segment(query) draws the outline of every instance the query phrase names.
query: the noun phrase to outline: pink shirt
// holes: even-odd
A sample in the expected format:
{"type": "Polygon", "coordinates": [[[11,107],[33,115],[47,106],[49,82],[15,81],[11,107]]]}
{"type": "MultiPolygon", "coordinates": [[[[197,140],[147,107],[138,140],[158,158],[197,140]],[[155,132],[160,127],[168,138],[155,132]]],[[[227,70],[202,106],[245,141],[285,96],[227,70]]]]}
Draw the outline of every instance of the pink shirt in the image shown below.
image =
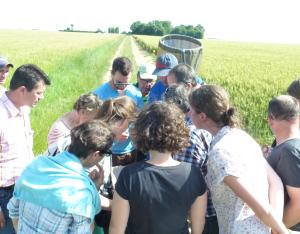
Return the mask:
{"type": "Polygon", "coordinates": [[[6,94],[3,94],[0,98],[0,187],[6,187],[14,184],[16,180],[20,175],[25,167],[30,163],[34,156],[32,151],[33,139],[33,132],[30,125],[29,112],[29,107],[23,107],[19,109],[9,100],[6,94]]]}
{"type": "Polygon", "coordinates": [[[51,127],[48,134],[48,148],[52,146],[52,145],[56,145],[57,146],[58,139],[62,138],[66,136],[70,135],[70,131],[69,127],[65,124],[62,118],[61,118],[57,120],[56,120],[51,127]]]}

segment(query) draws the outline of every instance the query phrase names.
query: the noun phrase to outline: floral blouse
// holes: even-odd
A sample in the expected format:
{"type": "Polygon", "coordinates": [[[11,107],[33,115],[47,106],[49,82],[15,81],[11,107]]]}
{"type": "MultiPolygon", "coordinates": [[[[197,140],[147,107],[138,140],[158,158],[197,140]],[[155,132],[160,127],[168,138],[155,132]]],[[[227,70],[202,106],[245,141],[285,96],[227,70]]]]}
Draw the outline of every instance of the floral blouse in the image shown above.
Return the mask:
{"type": "Polygon", "coordinates": [[[251,191],[251,193],[264,202],[269,203],[268,196],[268,188],[267,173],[263,161],[264,159],[259,145],[245,132],[239,129],[236,129],[224,126],[213,139],[208,158],[208,173],[206,177],[207,184],[211,192],[213,203],[217,213],[219,228],[219,233],[226,234],[247,234],[245,233],[261,234],[270,233],[270,229],[257,217],[250,207],[233,192],[223,181],[226,176],[234,176],[243,180],[251,191]]]}

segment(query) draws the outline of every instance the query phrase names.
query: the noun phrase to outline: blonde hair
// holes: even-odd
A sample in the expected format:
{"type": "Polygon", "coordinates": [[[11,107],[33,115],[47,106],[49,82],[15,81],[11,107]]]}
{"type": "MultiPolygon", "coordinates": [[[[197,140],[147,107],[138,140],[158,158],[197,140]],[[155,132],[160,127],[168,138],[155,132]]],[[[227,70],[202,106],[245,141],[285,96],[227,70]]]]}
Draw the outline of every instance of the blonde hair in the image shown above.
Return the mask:
{"type": "Polygon", "coordinates": [[[99,112],[99,118],[104,121],[108,123],[114,123],[120,120],[127,119],[131,119],[135,117],[137,111],[136,106],[134,102],[131,98],[126,96],[122,96],[115,99],[109,99],[103,102],[99,112]]]}

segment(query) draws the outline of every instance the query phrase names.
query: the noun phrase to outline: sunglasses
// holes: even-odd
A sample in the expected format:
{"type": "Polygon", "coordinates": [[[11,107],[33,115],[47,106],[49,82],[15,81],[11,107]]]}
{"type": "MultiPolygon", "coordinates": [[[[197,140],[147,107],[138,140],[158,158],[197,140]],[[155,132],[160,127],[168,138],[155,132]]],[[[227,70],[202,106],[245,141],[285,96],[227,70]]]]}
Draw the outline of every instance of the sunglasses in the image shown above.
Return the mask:
{"type": "Polygon", "coordinates": [[[130,83],[114,82],[114,84],[116,87],[125,86],[129,85],[130,83]]]}

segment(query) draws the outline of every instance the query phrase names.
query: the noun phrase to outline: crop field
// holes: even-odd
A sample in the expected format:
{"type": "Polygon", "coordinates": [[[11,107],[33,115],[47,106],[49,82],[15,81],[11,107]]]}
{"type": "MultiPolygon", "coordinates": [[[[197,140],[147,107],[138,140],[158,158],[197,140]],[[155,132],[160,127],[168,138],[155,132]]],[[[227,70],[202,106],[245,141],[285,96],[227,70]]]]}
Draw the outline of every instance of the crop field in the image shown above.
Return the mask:
{"type": "MultiPolygon", "coordinates": [[[[280,94],[286,94],[286,90],[291,81],[299,77],[300,79],[300,45],[269,44],[263,43],[257,43],[235,42],[216,40],[203,40],[203,55],[200,70],[196,72],[201,75],[208,84],[217,84],[223,86],[230,94],[232,103],[237,109],[243,122],[245,129],[261,144],[266,143],[270,144],[272,141],[272,135],[267,125],[266,116],[266,110],[269,100],[273,97],[280,94]]],[[[137,37],[152,47],[157,48],[160,37],[146,36],[139,36],[137,37]]]]}
{"type": "MultiPolygon", "coordinates": [[[[47,144],[47,136],[50,126],[58,117],[71,110],[73,104],[80,94],[92,91],[102,83],[101,79],[110,68],[110,64],[119,46],[123,44],[119,55],[127,56],[133,61],[135,70],[132,78],[136,77],[137,66],[134,62],[134,56],[131,49],[130,38],[123,35],[113,35],[99,34],[32,31],[0,30],[1,43],[0,48],[0,53],[8,57],[15,67],[10,74],[10,78],[15,68],[22,64],[29,63],[34,63],[41,67],[50,77],[52,84],[46,89],[45,98],[31,111],[31,121],[34,132],[34,153],[39,154],[45,151],[47,144]]],[[[215,40],[204,40],[202,64],[198,72],[206,82],[221,85],[231,94],[233,105],[237,107],[244,124],[245,129],[261,143],[270,143],[273,139],[266,122],[266,109],[268,101],[274,96],[284,93],[287,87],[292,80],[300,76],[300,45],[282,45],[232,42],[215,40]]],[[[160,37],[137,36],[156,51],[160,37]]],[[[10,85],[8,79],[6,86],[10,85]]]]}
{"type": "MultiPolygon", "coordinates": [[[[50,77],[52,84],[46,89],[45,98],[31,111],[31,122],[34,133],[34,153],[37,154],[44,152],[47,145],[47,134],[52,123],[59,117],[72,109],[73,104],[80,94],[94,90],[101,83],[100,79],[110,67],[111,61],[118,47],[125,37],[121,35],[89,34],[83,33],[47,32],[37,31],[22,31],[0,30],[0,36],[1,40],[0,49],[0,53],[8,57],[15,67],[10,73],[10,78],[17,67],[22,64],[28,63],[32,63],[36,64],[44,70],[50,77]]],[[[5,86],[9,87],[9,81],[7,81],[5,86]]]]}

